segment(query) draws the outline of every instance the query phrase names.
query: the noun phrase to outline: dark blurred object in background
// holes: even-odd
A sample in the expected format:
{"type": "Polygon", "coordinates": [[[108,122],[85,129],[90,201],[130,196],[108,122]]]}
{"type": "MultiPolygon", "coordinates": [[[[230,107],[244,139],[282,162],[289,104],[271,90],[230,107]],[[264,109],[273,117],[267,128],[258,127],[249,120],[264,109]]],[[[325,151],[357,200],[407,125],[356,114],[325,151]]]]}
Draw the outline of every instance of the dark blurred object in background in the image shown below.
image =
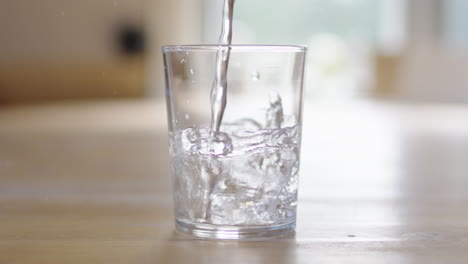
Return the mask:
{"type": "Polygon", "coordinates": [[[121,52],[125,55],[135,55],[140,54],[144,52],[145,44],[145,39],[143,30],[139,27],[134,25],[128,24],[120,26],[117,34],[117,38],[120,52],[121,52]]]}
{"type": "Polygon", "coordinates": [[[52,0],[35,1],[25,0],[7,0],[1,2],[0,13],[0,105],[57,101],[138,97],[142,97],[146,95],[145,78],[145,54],[141,52],[143,46],[142,29],[144,24],[145,0],[118,1],[112,0],[90,0],[74,1],[52,0]],[[120,37],[116,37],[116,27],[122,20],[132,27],[122,27],[119,31],[120,37]],[[122,56],[121,50],[126,50],[125,54],[132,54],[132,56],[122,56]]]}

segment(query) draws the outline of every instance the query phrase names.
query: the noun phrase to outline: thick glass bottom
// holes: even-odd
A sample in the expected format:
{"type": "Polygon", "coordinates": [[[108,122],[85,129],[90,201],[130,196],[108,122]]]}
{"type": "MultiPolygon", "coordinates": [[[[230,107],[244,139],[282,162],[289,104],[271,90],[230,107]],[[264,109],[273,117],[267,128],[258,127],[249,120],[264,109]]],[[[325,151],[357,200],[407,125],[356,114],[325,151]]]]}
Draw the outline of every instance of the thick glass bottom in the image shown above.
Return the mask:
{"type": "Polygon", "coordinates": [[[295,222],[287,223],[278,225],[258,226],[221,226],[198,223],[186,223],[182,221],[176,220],[176,230],[182,233],[194,236],[200,238],[208,239],[231,240],[266,240],[268,239],[286,236],[294,232],[296,224],[295,222]]]}

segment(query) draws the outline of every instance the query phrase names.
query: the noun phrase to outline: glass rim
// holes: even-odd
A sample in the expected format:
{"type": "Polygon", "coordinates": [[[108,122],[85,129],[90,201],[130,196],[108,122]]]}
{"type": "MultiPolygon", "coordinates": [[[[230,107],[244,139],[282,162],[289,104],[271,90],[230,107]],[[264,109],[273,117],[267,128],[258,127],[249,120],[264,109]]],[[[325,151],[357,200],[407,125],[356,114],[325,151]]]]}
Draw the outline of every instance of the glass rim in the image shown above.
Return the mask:
{"type": "Polygon", "coordinates": [[[162,52],[181,51],[205,51],[218,50],[222,47],[229,47],[235,51],[281,51],[298,52],[307,50],[307,46],[293,45],[245,45],[241,44],[227,45],[221,45],[212,44],[208,45],[166,45],[162,46],[162,52]]]}

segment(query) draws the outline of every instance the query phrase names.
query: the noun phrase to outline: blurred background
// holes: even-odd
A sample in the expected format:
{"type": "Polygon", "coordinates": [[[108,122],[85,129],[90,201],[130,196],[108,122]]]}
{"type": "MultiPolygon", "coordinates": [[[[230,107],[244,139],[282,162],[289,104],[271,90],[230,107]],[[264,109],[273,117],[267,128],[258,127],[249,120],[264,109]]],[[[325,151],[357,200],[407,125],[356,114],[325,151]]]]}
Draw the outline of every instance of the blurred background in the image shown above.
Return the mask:
{"type": "MultiPolygon", "coordinates": [[[[236,4],[233,43],[238,44],[289,44],[306,45],[310,48],[308,65],[306,94],[308,99],[351,99],[365,97],[412,101],[468,102],[468,75],[466,71],[468,64],[468,19],[464,13],[468,8],[468,1],[461,0],[237,0],[236,4]]],[[[220,30],[221,0],[45,0],[41,1],[3,0],[0,9],[0,105],[6,105],[69,100],[162,97],[164,89],[163,71],[160,47],[166,44],[179,44],[216,43],[220,30]]]]}

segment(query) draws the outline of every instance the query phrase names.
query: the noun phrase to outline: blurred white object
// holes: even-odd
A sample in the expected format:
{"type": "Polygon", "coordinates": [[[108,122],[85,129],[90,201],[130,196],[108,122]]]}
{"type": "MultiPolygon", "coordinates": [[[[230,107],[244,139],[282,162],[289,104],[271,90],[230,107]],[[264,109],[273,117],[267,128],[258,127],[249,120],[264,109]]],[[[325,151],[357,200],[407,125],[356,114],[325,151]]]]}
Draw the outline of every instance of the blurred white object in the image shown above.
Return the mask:
{"type": "Polygon", "coordinates": [[[326,33],[321,33],[312,37],[309,42],[309,52],[307,64],[307,71],[306,94],[312,96],[322,98],[351,98],[366,92],[369,86],[371,79],[371,67],[368,53],[363,48],[359,49],[350,44],[337,35],[326,33]]]}

